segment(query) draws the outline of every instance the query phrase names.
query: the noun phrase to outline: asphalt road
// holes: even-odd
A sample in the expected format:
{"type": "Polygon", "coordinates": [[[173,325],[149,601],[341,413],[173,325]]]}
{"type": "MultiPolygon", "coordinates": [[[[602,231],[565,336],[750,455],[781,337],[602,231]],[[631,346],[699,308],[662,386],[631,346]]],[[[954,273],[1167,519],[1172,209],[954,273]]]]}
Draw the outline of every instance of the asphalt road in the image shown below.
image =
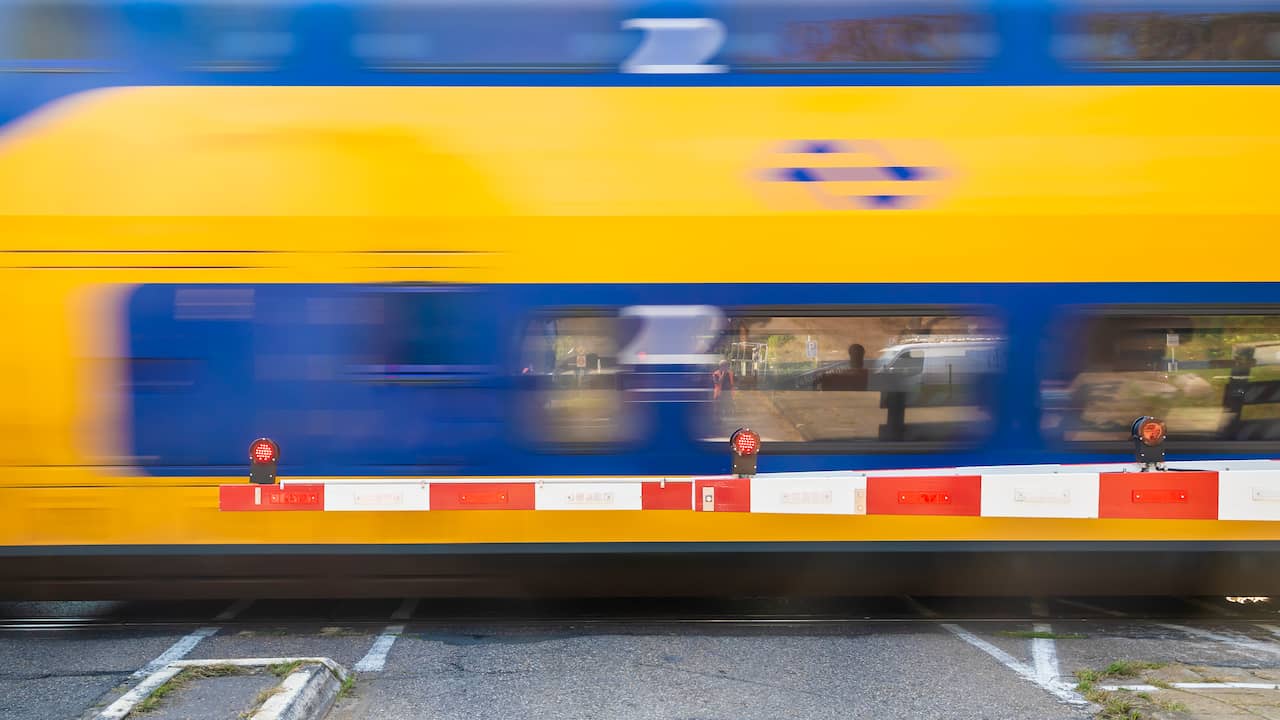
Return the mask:
{"type": "MultiPolygon", "coordinates": [[[[358,671],[355,688],[332,711],[330,719],[617,718],[703,720],[772,718],[1026,718],[1068,720],[1092,717],[1095,712],[1076,691],[1073,673],[1125,659],[1246,670],[1280,668],[1280,615],[1270,602],[1241,607],[1216,599],[954,599],[877,598],[817,603],[799,601],[592,603],[439,603],[423,600],[196,603],[0,603],[0,719],[89,718],[142,679],[158,658],[203,659],[322,656],[358,671]]],[[[211,717],[235,717],[235,709],[207,707],[211,717]]]]}

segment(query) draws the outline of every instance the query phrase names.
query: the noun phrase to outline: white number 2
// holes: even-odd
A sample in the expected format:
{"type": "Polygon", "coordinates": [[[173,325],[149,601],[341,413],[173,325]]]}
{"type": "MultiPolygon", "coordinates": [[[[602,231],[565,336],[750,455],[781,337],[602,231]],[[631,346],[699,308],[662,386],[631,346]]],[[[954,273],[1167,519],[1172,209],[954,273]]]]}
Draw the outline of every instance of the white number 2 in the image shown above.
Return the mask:
{"type": "Polygon", "coordinates": [[[726,72],[727,66],[707,63],[723,46],[728,32],[722,22],[708,18],[640,18],[623,21],[622,29],[641,29],[645,34],[642,43],[632,55],[623,62],[620,70],[627,73],[709,73],[726,72]]]}

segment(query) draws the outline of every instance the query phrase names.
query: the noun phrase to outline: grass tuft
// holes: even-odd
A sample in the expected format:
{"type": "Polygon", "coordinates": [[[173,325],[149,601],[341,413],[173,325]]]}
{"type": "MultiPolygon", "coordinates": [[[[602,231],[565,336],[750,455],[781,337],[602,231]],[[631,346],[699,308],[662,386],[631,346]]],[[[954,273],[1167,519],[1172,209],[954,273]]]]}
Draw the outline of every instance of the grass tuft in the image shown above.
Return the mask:
{"type": "Polygon", "coordinates": [[[354,692],[356,681],[356,677],[354,673],[349,673],[342,682],[338,694],[338,698],[343,698],[351,696],[354,692]]]}
{"type": "Polygon", "coordinates": [[[268,666],[269,672],[279,678],[284,678],[293,673],[299,667],[303,664],[301,660],[296,660],[289,662],[284,662],[268,666]]]}
{"type": "Polygon", "coordinates": [[[1137,677],[1143,670],[1158,669],[1164,667],[1166,663],[1159,663],[1139,661],[1124,660],[1120,660],[1112,663],[1103,671],[1103,675],[1107,677],[1122,678],[1130,678],[1137,677]]]}

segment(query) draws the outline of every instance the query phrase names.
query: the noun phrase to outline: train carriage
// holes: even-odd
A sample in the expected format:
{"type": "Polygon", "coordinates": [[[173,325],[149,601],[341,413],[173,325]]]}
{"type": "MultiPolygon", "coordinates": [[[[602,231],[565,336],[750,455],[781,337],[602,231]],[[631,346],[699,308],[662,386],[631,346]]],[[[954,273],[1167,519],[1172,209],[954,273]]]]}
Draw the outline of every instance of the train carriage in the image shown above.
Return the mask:
{"type": "Polygon", "coordinates": [[[1271,164],[1278,162],[1280,7],[1267,3],[814,0],[794,3],[414,2],[8,2],[0,10],[0,300],[8,310],[0,378],[0,587],[20,596],[752,592],[1114,593],[1171,591],[1269,595],[1280,577],[1280,286],[1271,164]],[[1134,420],[1152,415],[1168,429],[1163,466],[1135,462],[1134,420]],[[744,426],[759,440],[753,471],[736,472],[730,437],[744,426]]]}

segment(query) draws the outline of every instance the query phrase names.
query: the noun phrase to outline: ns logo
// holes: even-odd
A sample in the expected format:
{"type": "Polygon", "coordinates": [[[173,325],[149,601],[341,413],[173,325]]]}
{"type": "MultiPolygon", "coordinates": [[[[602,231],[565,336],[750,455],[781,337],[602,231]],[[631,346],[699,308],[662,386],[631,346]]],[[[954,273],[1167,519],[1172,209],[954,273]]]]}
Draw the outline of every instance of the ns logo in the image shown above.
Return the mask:
{"type": "Polygon", "coordinates": [[[928,144],[904,140],[887,143],[869,140],[802,140],[781,143],[762,164],[758,178],[761,187],[772,203],[789,210],[899,210],[920,209],[940,199],[950,175],[939,161],[940,150],[928,144]]]}

